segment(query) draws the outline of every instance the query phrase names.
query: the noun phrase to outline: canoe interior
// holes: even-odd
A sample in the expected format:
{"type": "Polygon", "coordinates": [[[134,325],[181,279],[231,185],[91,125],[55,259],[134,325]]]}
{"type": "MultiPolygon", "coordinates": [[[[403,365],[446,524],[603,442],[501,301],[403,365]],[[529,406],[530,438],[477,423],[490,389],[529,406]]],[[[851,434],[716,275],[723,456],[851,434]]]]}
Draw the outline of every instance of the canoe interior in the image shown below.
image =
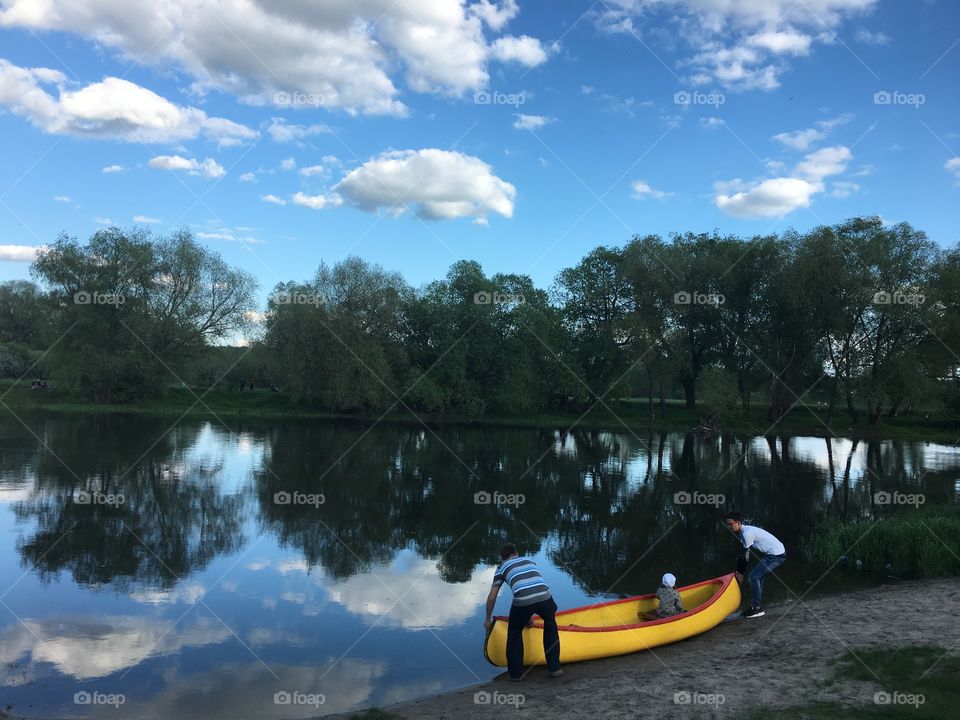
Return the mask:
{"type": "MultiPolygon", "coordinates": [[[[626,625],[634,625],[638,623],[638,613],[656,609],[658,603],[655,595],[644,595],[621,601],[614,601],[596,606],[558,612],[556,617],[559,626],[574,626],[588,628],[620,628],[626,625]]],[[[680,590],[683,608],[688,612],[694,610],[708,601],[722,588],[724,582],[720,579],[680,590]]]]}

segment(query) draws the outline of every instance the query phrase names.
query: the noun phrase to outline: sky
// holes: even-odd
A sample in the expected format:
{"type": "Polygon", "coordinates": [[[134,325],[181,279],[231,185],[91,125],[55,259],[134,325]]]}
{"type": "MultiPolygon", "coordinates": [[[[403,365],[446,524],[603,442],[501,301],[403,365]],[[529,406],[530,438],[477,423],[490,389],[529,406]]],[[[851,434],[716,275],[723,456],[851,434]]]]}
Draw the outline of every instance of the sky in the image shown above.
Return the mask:
{"type": "Polygon", "coordinates": [[[308,281],[319,265],[355,255],[401,273],[414,287],[442,277],[458,259],[478,260],[487,272],[525,273],[543,288],[597,245],[623,246],[635,234],[714,231],[750,236],[835,223],[860,214],[911,223],[944,248],[960,242],[956,210],[960,192],[960,4],[946,0],[572,0],[166,0],[0,0],[0,280],[28,277],[34,253],[63,233],[85,240],[101,228],[142,226],[159,235],[184,227],[231,263],[258,277],[263,301],[278,281],[308,281]]]}

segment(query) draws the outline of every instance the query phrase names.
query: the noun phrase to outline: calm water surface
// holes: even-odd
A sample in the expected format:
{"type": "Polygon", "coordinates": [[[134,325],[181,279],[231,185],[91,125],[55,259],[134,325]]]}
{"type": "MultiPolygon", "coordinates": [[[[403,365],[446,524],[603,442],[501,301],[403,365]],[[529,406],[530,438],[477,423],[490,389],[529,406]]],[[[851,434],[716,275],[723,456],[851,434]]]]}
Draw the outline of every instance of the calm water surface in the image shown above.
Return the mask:
{"type": "MultiPolygon", "coordinates": [[[[731,571],[736,547],[719,520],[725,508],[736,507],[784,540],[791,558],[767,585],[768,602],[783,602],[815,585],[817,594],[878,581],[851,570],[821,568],[803,561],[798,547],[825,515],[854,520],[896,510],[873,506],[873,494],[885,490],[924,494],[928,505],[958,501],[959,448],[928,443],[725,436],[714,440],[674,434],[418,427],[337,422],[240,424],[117,416],[6,418],[0,423],[0,706],[27,717],[194,718],[302,718],[391,703],[487,680],[499,673],[481,657],[483,608],[499,546],[508,538],[539,560],[561,608],[612,595],[651,592],[668,569],[684,585],[731,571]],[[276,703],[277,693],[300,693],[291,704],[276,703]]],[[[500,593],[497,614],[508,610],[510,593],[500,593]]]]}

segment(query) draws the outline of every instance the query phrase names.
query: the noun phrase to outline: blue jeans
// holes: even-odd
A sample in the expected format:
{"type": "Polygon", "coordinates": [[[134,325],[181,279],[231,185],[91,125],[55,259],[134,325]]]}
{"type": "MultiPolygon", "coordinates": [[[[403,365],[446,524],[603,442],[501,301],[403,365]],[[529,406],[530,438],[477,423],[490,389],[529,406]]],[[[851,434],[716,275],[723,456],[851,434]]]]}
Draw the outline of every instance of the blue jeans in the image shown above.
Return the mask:
{"type": "Polygon", "coordinates": [[[549,671],[560,670],[560,640],[555,615],[558,607],[552,598],[534,604],[520,606],[512,605],[509,616],[506,649],[509,678],[520,679],[523,674],[523,663],[524,647],[522,634],[527,623],[535,613],[543,620],[543,648],[549,671]]]}
{"type": "Polygon", "coordinates": [[[786,558],[786,554],[778,555],[762,554],[758,563],[750,573],[748,577],[751,588],[751,607],[760,607],[761,603],[763,588],[763,582],[766,575],[770,573],[782,564],[786,558]]]}

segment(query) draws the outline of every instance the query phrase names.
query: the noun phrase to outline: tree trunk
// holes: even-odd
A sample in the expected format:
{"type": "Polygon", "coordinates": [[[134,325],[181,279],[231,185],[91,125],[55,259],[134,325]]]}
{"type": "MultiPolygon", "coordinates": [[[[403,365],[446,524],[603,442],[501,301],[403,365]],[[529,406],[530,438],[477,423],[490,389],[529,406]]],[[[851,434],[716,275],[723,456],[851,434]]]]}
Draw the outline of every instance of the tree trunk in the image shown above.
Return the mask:
{"type": "Polygon", "coordinates": [[[830,393],[827,412],[825,420],[825,424],[829,426],[831,421],[836,401],[839,383],[839,378],[837,374],[835,374],[830,393]]]}
{"type": "Polygon", "coordinates": [[[685,407],[688,409],[695,409],[696,405],[696,400],[695,387],[696,383],[695,378],[690,379],[685,379],[681,381],[685,396],[685,407]]]}
{"type": "Polygon", "coordinates": [[[776,423],[784,417],[790,409],[791,405],[791,393],[779,376],[776,376],[772,382],[771,391],[771,403],[768,415],[768,421],[772,423],[776,423]]]}
{"type": "Polygon", "coordinates": [[[853,399],[853,393],[848,387],[846,390],[846,398],[847,410],[852,422],[856,422],[858,418],[858,412],[854,406],[853,399]]]}

